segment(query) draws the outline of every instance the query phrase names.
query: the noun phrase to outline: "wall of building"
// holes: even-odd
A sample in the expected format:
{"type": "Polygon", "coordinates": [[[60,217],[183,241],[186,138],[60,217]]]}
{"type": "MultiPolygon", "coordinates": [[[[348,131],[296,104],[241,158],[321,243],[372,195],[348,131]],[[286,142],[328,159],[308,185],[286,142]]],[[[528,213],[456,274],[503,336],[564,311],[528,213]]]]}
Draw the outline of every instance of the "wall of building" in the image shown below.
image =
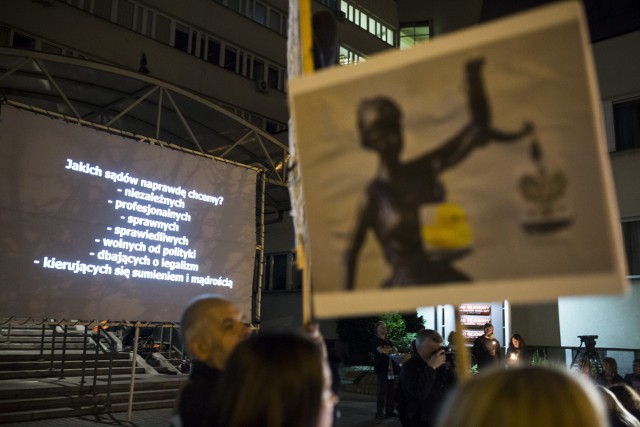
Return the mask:
{"type": "Polygon", "coordinates": [[[622,152],[611,153],[611,162],[613,171],[613,175],[620,215],[623,220],[628,219],[640,219],[640,190],[638,184],[640,181],[640,150],[627,150],[622,152]]]}
{"type": "Polygon", "coordinates": [[[400,23],[413,22],[432,21],[434,18],[434,1],[414,0],[404,0],[398,3],[398,18],[400,23]]]}
{"type": "Polygon", "coordinates": [[[558,301],[549,303],[521,305],[513,305],[511,308],[511,334],[517,333],[523,336],[528,345],[539,346],[561,346],[560,323],[558,305],[558,301]]]}
{"type": "Polygon", "coordinates": [[[640,93],[640,56],[629,53],[636,52],[640,42],[640,31],[635,31],[630,33],[595,43],[592,46],[600,93],[604,100],[612,98],[631,95],[640,93]]]}
{"type": "MultiPolygon", "coordinates": [[[[633,280],[629,294],[621,296],[598,296],[578,298],[562,298],[558,304],[561,338],[561,346],[579,346],[578,335],[599,335],[598,346],[618,348],[640,348],[640,336],[631,332],[640,322],[640,281],[633,280]]],[[[628,53],[636,50],[640,42],[640,32],[637,31],[593,44],[593,51],[601,97],[604,101],[640,93],[640,59],[628,53]]],[[[621,219],[640,217],[640,191],[638,185],[640,181],[640,150],[631,150],[611,154],[611,161],[616,193],[621,219]]]]}
{"type": "MultiPolygon", "coordinates": [[[[289,119],[285,93],[274,89],[265,94],[257,91],[255,81],[210,63],[139,33],[73,7],[63,2],[54,2],[53,6],[45,7],[35,2],[14,2],[0,0],[0,23],[5,23],[15,29],[69,48],[94,59],[138,71],[142,52],[146,55],[150,75],[247,111],[284,123],[289,119]]],[[[233,45],[283,68],[286,68],[286,40],[284,36],[210,0],[194,0],[189,2],[159,1],[149,5],[152,9],[190,25],[194,28],[214,35],[223,42],[231,38],[233,45]]]]}
{"type": "MultiPolygon", "coordinates": [[[[602,347],[627,348],[640,348],[640,337],[629,337],[628,326],[638,324],[640,320],[640,284],[635,282],[630,293],[624,296],[599,296],[575,298],[562,298],[557,302],[540,305],[514,306],[512,312],[512,330],[522,334],[530,345],[566,346],[578,346],[580,342],[577,335],[600,335],[598,345],[602,347]]],[[[640,92],[640,60],[636,57],[628,58],[628,53],[637,47],[640,42],[640,32],[635,32],[593,44],[592,47],[600,94],[603,101],[640,92]]],[[[617,200],[621,219],[640,217],[640,194],[637,183],[640,182],[640,151],[624,151],[611,154],[611,162],[617,200]]]]}
{"type": "Polygon", "coordinates": [[[282,220],[265,226],[265,253],[273,253],[291,251],[295,251],[295,236],[292,218],[288,212],[284,212],[283,215],[282,220]]]}
{"type": "Polygon", "coordinates": [[[386,23],[395,28],[398,28],[398,8],[396,0],[358,0],[355,2],[363,9],[381,19],[386,23]]]}
{"type": "Polygon", "coordinates": [[[594,296],[575,298],[561,298],[558,303],[561,338],[561,346],[578,346],[580,342],[577,336],[582,335],[598,335],[597,346],[602,347],[633,349],[640,349],[640,335],[636,334],[637,325],[640,325],[640,280],[634,280],[629,294],[622,296],[594,296]]]}
{"type": "MultiPolygon", "coordinates": [[[[593,44],[593,52],[601,98],[604,103],[605,113],[610,113],[611,101],[640,95],[640,59],[635,55],[627,55],[640,45],[640,30],[593,44]]],[[[640,191],[637,184],[640,180],[640,151],[636,150],[623,151],[611,153],[611,161],[616,192],[621,219],[640,218],[640,191]]],[[[608,137],[613,139],[612,128],[612,123],[608,122],[608,137]]],[[[609,141],[609,146],[613,147],[613,141],[609,141]]],[[[609,121],[611,116],[607,115],[609,121]]]]}

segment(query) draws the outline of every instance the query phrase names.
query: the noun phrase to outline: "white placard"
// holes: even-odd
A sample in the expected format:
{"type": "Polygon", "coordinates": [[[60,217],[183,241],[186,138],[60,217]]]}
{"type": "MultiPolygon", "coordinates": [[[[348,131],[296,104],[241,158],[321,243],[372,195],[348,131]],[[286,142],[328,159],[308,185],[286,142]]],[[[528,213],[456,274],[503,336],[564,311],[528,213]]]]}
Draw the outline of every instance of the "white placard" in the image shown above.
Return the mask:
{"type": "Polygon", "coordinates": [[[409,310],[425,305],[456,304],[472,300],[545,301],[564,295],[619,293],[627,289],[619,224],[585,19],[579,2],[563,2],[436,39],[411,50],[384,53],[356,66],[331,69],[290,81],[290,96],[308,227],[308,244],[316,316],[324,317],[409,310]]]}

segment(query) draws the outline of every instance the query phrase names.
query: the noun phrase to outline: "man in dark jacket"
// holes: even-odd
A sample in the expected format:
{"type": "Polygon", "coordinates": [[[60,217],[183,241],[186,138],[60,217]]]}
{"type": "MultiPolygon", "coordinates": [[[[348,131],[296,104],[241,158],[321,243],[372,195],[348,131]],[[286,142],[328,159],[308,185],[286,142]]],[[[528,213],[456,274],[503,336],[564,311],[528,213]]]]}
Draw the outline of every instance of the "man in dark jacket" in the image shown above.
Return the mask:
{"type": "Polygon", "coordinates": [[[403,426],[416,427],[429,427],[435,425],[437,414],[448,391],[455,382],[455,372],[446,359],[445,350],[440,347],[444,339],[434,330],[425,329],[418,333],[416,339],[417,354],[402,366],[400,380],[400,395],[398,401],[398,407],[403,426]]]}
{"type": "Polygon", "coordinates": [[[181,324],[181,334],[188,351],[192,357],[191,369],[188,382],[182,390],[177,402],[178,413],[172,419],[172,425],[186,427],[200,425],[205,411],[210,404],[210,400],[226,360],[239,341],[247,335],[248,329],[242,321],[240,311],[232,302],[216,295],[203,295],[190,302],[182,315],[181,324]]]}
{"type": "Polygon", "coordinates": [[[486,323],[483,328],[484,334],[476,338],[473,344],[472,353],[474,360],[477,365],[478,371],[500,361],[503,355],[500,344],[494,336],[494,327],[491,323],[486,323]]]}
{"type": "Polygon", "coordinates": [[[394,410],[395,402],[395,371],[394,363],[390,358],[390,354],[397,352],[397,349],[391,341],[386,337],[387,331],[387,324],[381,320],[376,323],[376,335],[372,340],[371,345],[374,361],[374,370],[377,380],[377,390],[376,419],[382,419],[397,416],[394,410]]]}

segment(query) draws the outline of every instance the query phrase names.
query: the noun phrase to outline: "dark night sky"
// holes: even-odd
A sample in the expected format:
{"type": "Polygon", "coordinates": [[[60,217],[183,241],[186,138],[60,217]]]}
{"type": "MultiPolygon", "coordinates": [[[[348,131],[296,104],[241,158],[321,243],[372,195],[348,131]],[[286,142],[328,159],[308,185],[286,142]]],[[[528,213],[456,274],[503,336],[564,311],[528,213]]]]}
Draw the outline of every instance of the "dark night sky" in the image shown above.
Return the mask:
{"type": "MultiPolygon", "coordinates": [[[[640,1],[636,0],[583,0],[587,15],[592,43],[598,41],[640,29],[640,1]]],[[[481,20],[486,21],[552,2],[553,0],[483,0],[481,20]]]]}

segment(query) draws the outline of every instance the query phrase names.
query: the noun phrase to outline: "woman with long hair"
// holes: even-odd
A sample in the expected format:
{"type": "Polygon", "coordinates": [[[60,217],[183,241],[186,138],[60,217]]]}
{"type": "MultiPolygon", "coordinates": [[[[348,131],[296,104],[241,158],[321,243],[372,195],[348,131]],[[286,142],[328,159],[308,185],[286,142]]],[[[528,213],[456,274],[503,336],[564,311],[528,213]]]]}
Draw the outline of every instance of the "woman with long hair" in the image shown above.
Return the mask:
{"type": "Polygon", "coordinates": [[[598,385],[596,387],[607,408],[610,426],[611,427],[640,427],[640,422],[626,409],[624,407],[614,394],[606,387],[598,385]]]}
{"type": "Polygon", "coordinates": [[[321,347],[310,339],[294,333],[281,333],[273,334],[265,333],[250,338],[239,344],[230,355],[217,386],[211,408],[211,416],[206,425],[230,427],[331,427],[333,422],[333,410],[337,399],[331,389],[331,374],[321,347]]]}
{"type": "Polygon", "coordinates": [[[530,356],[528,352],[526,343],[523,337],[519,334],[515,333],[510,338],[508,347],[506,355],[506,360],[508,365],[519,365],[530,364],[530,356]]]}
{"type": "Polygon", "coordinates": [[[615,395],[623,406],[635,417],[640,421],[640,395],[633,388],[626,384],[615,384],[608,387],[611,392],[615,395]]]}
{"type": "Polygon", "coordinates": [[[618,374],[618,368],[617,363],[615,359],[611,357],[604,357],[602,360],[603,372],[600,372],[596,377],[596,382],[600,385],[607,387],[615,384],[624,382],[623,378],[618,374]]]}

